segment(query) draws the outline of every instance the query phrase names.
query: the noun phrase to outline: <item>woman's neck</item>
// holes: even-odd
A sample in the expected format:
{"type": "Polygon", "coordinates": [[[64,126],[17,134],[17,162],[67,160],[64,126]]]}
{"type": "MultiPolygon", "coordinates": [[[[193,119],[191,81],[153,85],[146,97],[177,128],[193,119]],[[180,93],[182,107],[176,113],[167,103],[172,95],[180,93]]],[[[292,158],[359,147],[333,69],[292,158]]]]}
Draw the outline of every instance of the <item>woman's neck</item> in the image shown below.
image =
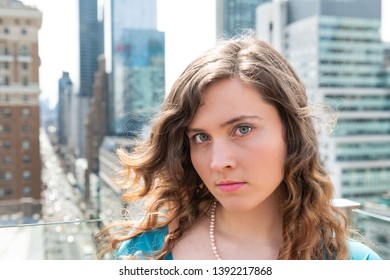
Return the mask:
{"type": "Polygon", "coordinates": [[[253,236],[265,240],[270,239],[274,239],[278,236],[282,236],[282,218],[280,212],[276,209],[261,209],[261,207],[245,212],[233,212],[226,209],[221,205],[219,204],[216,211],[216,219],[217,229],[222,233],[234,237],[234,236],[238,237],[247,238],[253,236]]]}
{"type": "Polygon", "coordinates": [[[278,257],[279,250],[283,243],[282,228],[282,216],[276,203],[264,203],[257,207],[245,212],[230,211],[219,204],[216,209],[215,228],[215,233],[217,246],[222,258],[238,258],[249,259],[253,258],[262,259],[273,259],[278,257]]]}

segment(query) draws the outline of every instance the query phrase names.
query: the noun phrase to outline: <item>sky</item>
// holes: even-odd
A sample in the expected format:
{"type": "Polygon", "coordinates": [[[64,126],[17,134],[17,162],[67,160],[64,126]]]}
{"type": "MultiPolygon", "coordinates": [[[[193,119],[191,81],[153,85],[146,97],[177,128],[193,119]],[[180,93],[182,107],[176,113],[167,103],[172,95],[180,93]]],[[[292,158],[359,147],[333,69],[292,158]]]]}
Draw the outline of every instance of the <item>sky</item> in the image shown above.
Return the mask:
{"type": "MultiPolygon", "coordinates": [[[[42,26],[39,32],[39,52],[41,60],[40,77],[41,99],[49,99],[52,107],[56,104],[58,97],[58,81],[61,77],[63,71],[69,72],[76,90],[79,84],[78,5],[78,0],[21,0],[24,4],[34,6],[43,12],[42,26]]],[[[158,29],[165,32],[166,50],[166,89],[168,90],[185,67],[189,63],[197,56],[215,43],[215,0],[157,0],[158,6],[158,29]]],[[[390,42],[390,0],[382,0],[382,39],[390,42]]],[[[99,0],[101,5],[107,0],[99,0]]]]}

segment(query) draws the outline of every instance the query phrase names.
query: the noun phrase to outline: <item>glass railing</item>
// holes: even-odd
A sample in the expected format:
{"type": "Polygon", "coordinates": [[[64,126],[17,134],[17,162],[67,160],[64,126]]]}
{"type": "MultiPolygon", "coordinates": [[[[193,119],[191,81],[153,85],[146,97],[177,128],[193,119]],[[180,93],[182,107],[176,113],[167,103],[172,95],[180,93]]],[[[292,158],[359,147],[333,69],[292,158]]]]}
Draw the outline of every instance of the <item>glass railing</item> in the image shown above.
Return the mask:
{"type": "Polygon", "coordinates": [[[353,228],[357,228],[363,236],[365,241],[383,258],[390,261],[390,217],[369,211],[364,210],[360,209],[353,209],[352,212],[352,217],[351,219],[353,228]]]}
{"type": "MultiPolygon", "coordinates": [[[[97,249],[95,235],[99,232],[99,228],[105,221],[93,219],[86,220],[78,219],[56,222],[47,222],[41,221],[31,224],[22,224],[15,221],[5,221],[0,219],[0,260],[97,260],[97,249]]],[[[342,208],[347,212],[348,221],[352,227],[358,229],[369,246],[379,253],[382,258],[386,260],[390,260],[390,217],[360,209],[360,204],[350,201],[344,200],[338,207],[342,208]]],[[[113,256],[106,256],[107,259],[113,256]]]]}
{"type": "Polygon", "coordinates": [[[46,222],[40,221],[33,224],[11,224],[5,225],[0,223],[0,260],[93,260],[97,259],[96,252],[97,248],[94,236],[99,231],[98,224],[101,221],[95,220],[79,220],[75,220],[66,222],[46,222]]]}

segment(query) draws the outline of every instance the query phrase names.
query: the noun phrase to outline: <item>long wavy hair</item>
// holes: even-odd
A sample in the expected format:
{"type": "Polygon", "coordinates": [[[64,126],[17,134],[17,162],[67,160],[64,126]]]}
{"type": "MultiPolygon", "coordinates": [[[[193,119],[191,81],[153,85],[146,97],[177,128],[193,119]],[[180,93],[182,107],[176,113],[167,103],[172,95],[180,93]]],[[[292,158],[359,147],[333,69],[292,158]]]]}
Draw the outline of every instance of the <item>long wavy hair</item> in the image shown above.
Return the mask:
{"type": "Polygon", "coordinates": [[[284,135],[287,147],[287,153],[284,170],[284,177],[280,186],[282,197],[281,213],[283,222],[283,243],[277,259],[348,259],[348,250],[346,242],[347,228],[344,215],[332,206],[333,186],[320,159],[316,130],[310,112],[304,85],[292,67],[272,46],[251,36],[245,35],[219,42],[195,60],[187,67],[174,84],[151,128],[150,137],[131,152],[122,149],[117,152],[124,167],[123,171],[124,201],[129,202],[142,199],[146,209],[145,218],[135,224],[130,221],[118,222],[102,230],[99,235],[107,246],[101,251],[102,255],[117,247],[119,243],[134,237],[146,231],[168,225],[173,221],[178,221],[178,227],[166,236],[162,249],[152,256],[156,259],[163,259],[173,248],[177,240],[204,214],[214,198],[206,188],[198,188],[201,181],[191,162],[189,142],[186,135],[186,130],[201,103],[205,91],[211,84],[224,79],[238,78],[246,84],[256,89],[264,100],[276,108],[284,126],[284,135]],[[120,226],[125,230],[112,232],[120,226]]]}

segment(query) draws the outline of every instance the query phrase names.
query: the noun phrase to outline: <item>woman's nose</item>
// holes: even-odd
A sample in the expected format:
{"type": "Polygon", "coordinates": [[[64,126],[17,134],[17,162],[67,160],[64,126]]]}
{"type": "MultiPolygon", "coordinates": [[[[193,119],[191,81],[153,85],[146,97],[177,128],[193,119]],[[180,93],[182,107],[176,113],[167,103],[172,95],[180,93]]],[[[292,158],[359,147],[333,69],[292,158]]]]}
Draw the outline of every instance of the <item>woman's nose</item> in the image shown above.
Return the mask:
{"type": "Polygon", "coordinates": [[[210,168],[216,171],[222,171],[230,168],[230,169],[235,167],[236,166],[233,148],[230,146],[228,141],[224,141],[220,140],[222,141],[214,141],[212,145],[211,157],[210,162],[210,168]]]}

